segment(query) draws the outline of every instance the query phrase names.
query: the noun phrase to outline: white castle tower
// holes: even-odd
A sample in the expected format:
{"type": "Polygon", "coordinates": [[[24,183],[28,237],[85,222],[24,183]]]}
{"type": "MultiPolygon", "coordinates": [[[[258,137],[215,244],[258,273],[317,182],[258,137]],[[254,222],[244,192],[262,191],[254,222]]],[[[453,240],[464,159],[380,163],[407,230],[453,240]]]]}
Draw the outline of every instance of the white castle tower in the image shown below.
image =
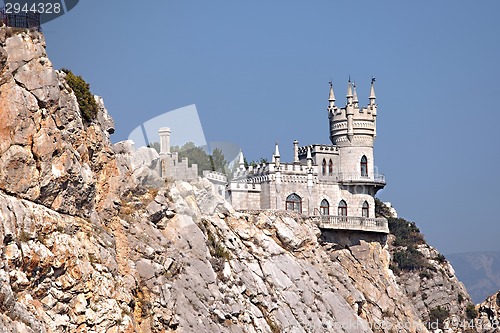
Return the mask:
{"type": "MultiPolygon", "coordinates": [[[[372,77],[368,106],[364,107],[359,107],[355,83],[352,83],[349,78],[346,98],[347,98],[345,107],[340,108],[335,105],[335,98],[332,86],[330,82],[330,93],[328,109],[328,114],[330,125],[330,139],[333,145],[337,146],[339,150],[338,173],[344,178],[366,182],[374,181],[378,177],[375,172],[373,148],[376,135],[376,127],[377,107],[374,86],[375,79],[372,77]]],[[[374,188],[373,196],[378,188],[374,188]]]]}

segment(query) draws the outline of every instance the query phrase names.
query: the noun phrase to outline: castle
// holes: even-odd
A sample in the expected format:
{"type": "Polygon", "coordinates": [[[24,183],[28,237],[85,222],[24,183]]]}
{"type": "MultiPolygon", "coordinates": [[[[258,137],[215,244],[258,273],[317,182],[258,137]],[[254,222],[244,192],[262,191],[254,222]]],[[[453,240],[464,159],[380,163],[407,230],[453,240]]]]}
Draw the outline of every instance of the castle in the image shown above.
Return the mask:
{"type": "MultiPolygon", "coordinates": [[[[375,217],[375,206],[374,195],[386,185],[385,177],[375,171],[373,148],[376,132],[377,107],[374,86],[374,79],[372,79],[368,105],[360,108],[355,85],[349,79],[345,107],[335,106],[336,99],[331,81],[327,108],[329,123],[331,144],[313,144],[300,147],[297,139],[293,143],[294,159],[292,163],[282,163],[277,142],[271,162],[245,167],[243,153],[240,153],[238,165],[231,180],[226,185],[226,179],[219,174],[207,171],[204,175],[214,183],[222,195],[224,191],[226,197],[236,210],[284,210],[295,211],[315,219],[322,228],[357,230],[388,233],[387,220],[375,217]]],[[[161,147],[168,147],[167,133],[165,129],[160,129],[161,147]]],[[[162,163],[162,175],[169,175],[167,163],[162,163]]],[[[161,148],[164,153],[167,148],[161,148]]]]}

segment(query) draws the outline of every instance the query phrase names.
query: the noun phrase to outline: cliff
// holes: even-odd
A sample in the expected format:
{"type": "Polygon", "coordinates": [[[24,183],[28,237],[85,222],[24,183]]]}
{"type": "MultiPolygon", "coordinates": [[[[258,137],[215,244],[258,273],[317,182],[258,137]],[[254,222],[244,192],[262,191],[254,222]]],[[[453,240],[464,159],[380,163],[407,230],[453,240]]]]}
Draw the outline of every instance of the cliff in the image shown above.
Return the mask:
{"type": "Polygon", "coordinates": [[[0,326],[3,332],[353,332],[428,332],[425,327],[434,307],[447,307],[450,316],[463,317],[468,296],[447,261],[433,262],[438,252],[422,243],[418,249],[434,267],[433,275],[402,271],[397,277],[391,269],[391,239],[381,236],[336,232],[322,232],[305,217],[286,212],[235,212],[204,178],[191,183],[179,182],[166,183],[149,168],[158,162],[154,150],[146,148],[135,149],[128,141],[112,145],[109,140],[113,125],[100,98],[97,117],[90,121],[83,119],[74,92],[67,84],[64,73],[54,70],[45,52],[43,34],[0,28],[0,198],[0,326]]]}

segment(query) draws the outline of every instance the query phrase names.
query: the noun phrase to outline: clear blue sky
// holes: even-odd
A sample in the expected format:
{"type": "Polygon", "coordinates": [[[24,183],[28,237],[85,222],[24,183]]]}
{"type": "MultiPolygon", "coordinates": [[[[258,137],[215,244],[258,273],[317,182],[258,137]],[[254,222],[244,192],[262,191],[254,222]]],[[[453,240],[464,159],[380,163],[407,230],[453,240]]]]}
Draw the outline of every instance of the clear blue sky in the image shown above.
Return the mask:
{"type": "Polygon", "coordinates": [[[292,140],[298,139],[301,144],[328,143],[327,101],[329,80],[333,78],[338,105],[344,103],[348,74],[357,82],[360,103],[367,104],[370,78],[375,75],[379,110],[375,156],[378,169],[388,178],[388,186],[378,195],[383,200],[392,201],[401,216],[416,221],[429,242],[444,253],[490,250],[500,250],[500,203],[499,108],[500,84],[500,1],[348,1],[304,0],[242,1],[234,0],[186,1],[108,1],[84,0],[66,15],[44,25],[48,53],[56,68],[67,67],[90,82],[93,92],[102,96],[116,123],[116,133],[111,138],[116,142],[127,138],[132,129],[151,118],[176,108],[195,103],[208,141],[227,141],[240,144],[249,160],[272,156],[274,141],[279,141],[283,160],[292,160],[292,140]]]}

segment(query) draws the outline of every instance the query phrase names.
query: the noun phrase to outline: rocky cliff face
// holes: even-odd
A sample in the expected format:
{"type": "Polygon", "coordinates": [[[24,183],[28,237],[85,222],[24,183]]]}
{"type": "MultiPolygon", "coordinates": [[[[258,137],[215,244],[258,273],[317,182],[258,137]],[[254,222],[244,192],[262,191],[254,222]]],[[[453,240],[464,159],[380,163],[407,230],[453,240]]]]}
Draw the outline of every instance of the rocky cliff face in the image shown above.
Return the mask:
{"type": "Polygon", "coordinates": [[[462,321],[466,316],[466,306],[473,303],[464,285],[457,279],[453,268],[449,262],[434,248],[426,244],[418,245],[418,251],[423,254],[428,266],[425,270],[407,271],[402,273],[397,277],[397,281],[417,312],[419,317],[426,321],[429,327],[433,322],[444,325],[453,321],[462,321]],[[436,311],[441,308],[447,315],[437,319],[432,313],[436,311]]]}
{"type": "MultiPolygon", "coordinates": [[[[283,212],[259,212],[237,213],[203,178],[190,184],[179,182],[165,184],[150,168],[157,162],[154,151],[143,148],[135,150],[129,141],[111,145],[109,138],[113,125],[102,103],[97,119],[89,123],[82,120],[76,98],[64,80],[64,73],[54,70],[45,53],[43,36],[37,33],[17,32],[0,28],[0,297],[0,326],[3,332],[351,332],[427,332],[425,325],[430,307],[449,304],[450,314],[463,311],[447,297],[468,296],[454,276],[450,265],[440,264],[433,279],[408,274],[396,277],[389,268],[391,257],[385,237],[363,234],[323,232],[301,216],[283,212]]],[[[422,247],[431,261],[436,254],[433,249],[422,247]]]]}

